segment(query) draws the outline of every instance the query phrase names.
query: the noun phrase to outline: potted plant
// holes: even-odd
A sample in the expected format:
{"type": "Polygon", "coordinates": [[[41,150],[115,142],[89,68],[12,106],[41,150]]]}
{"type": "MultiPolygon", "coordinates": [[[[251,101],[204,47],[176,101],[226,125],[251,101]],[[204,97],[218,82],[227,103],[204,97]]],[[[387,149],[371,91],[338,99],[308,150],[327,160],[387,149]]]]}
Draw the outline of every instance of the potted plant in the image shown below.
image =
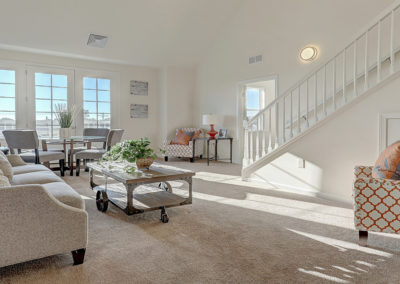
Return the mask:
{"type": "MultiPolygon", "coordinates": [[[[140,138],[142,139],[131,140],[127,140],[117,144],[112,147],[108,152],[104,154],[101,160],[104,161],[125,161],[129,163],[136,163],[137,169],[148,169],[151,165],[157,156],[154,150],[150,146],[151,141],[147,138],[140,138]]],[[[130,167],[125,169],[128,173],[135,171],[130,167]]]]}
{"type": "Polygon", "coordinates": [[[73,121],[75,117],[76,111],[74,106],[73,105],[69,110],[65,104],[56,104],[55,107],[55,115],[60,127],[59,134],[60,138],[65,138],[70,137],[70,128],[72,125],[73,121]]]}

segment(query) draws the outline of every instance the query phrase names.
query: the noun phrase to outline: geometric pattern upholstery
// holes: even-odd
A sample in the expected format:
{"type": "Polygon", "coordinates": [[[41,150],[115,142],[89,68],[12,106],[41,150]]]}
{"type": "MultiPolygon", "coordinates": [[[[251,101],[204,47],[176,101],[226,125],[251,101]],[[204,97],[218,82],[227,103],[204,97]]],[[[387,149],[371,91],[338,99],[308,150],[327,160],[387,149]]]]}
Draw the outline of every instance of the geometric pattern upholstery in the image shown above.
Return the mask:
{"type": "Polygon", "coordinates": [[[354,216],[355,228],[360,231],[370,231],[390,233],[400,233],[400,181],[388,179],[376,179],[372,178],[372,167],[356,166],[354,170],[355,179],[353,185],[354,211],[354,216]]]}
{"type": "MultiPolygon", "coordinates": [[[[184,157],[188,158],[197,157],[204,154],[203,153],[204,146],[204,142],[203,140],[199,140],[195,142],[195,149],[193,149],[193,141],[189,141],[189,144],[187,145],[171,144],[171,139],[166,139],[163,144],[163,148],[165,152],[164,156],[173,157],[184,157]]],[[[203,137],[203,130],[202,129],[194,128],[183,128],[179,129],[176,129],[176,135],[180,129],[184,132],[194,132],[200,130],[202,130],[200,137],[203,137]]]]}

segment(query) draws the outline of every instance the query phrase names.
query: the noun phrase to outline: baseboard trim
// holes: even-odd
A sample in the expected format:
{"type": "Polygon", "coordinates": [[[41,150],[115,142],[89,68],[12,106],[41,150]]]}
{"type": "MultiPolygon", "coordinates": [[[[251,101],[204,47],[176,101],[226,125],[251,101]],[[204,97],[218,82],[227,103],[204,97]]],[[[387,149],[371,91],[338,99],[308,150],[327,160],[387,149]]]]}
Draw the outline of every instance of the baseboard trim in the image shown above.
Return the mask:
{"type": "Polygon", "coordinates": [[[298,187],[290,185],[274,182],[267,182],[260,179],[249,177],[251,178],[244,179],[244,182],[245,181],[262,184],[269,184],[277,187],[277,189],[268,189],[282,192],[291,193],[307,196],[315,197],[331,201],[344,203],[344,204],[348,205],[352,205],[352,203],[349,199],[342,197],[333,195],[333,194],[323,192],[313,189],[306,188],[302,187],[298,187]]]}

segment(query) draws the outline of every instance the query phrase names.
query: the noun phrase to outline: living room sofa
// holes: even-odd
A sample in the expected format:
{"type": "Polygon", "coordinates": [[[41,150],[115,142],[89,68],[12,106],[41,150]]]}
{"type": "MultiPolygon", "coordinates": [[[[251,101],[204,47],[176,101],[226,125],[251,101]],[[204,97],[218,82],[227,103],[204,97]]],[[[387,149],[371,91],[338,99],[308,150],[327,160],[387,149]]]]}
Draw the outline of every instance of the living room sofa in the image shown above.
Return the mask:
{"type": "MultiPolygon", "coordinates": [[[[83,263],[88,237],[88,217],[83,200],[80,195],[60,178],[45,166],[34,164],[26,164],[16,155],[6,156],[12,167],[12,178],[8,174],[9,186],[0,187],[0,267],[58,254],[72,252],[74,264],[79,264],[83,263]]],[[[6,157],[2,155],[0,159],[6,157]]]]}

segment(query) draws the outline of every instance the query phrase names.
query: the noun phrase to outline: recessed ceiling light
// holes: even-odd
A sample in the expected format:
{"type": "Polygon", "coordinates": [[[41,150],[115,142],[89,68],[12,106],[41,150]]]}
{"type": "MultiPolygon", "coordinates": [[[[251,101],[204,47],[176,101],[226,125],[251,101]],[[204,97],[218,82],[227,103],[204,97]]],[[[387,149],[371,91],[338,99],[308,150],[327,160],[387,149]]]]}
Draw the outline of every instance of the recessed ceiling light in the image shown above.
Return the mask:
{"type": "Polygon", "coordinates": [[[98,35],[94,34],[90,34],[88,40],[87,44],[88,46],[92,46],[102,48],[104,48],[108,40],[108,37],[106,36],[98,35]]]}
{"type": "Polygon", "coordinates": [[[300,52],[300,58],[301,60],[309,62],[314,60],[317,56],[318,52],[317,48],[313,46],[305,46],[300,52]]]}

